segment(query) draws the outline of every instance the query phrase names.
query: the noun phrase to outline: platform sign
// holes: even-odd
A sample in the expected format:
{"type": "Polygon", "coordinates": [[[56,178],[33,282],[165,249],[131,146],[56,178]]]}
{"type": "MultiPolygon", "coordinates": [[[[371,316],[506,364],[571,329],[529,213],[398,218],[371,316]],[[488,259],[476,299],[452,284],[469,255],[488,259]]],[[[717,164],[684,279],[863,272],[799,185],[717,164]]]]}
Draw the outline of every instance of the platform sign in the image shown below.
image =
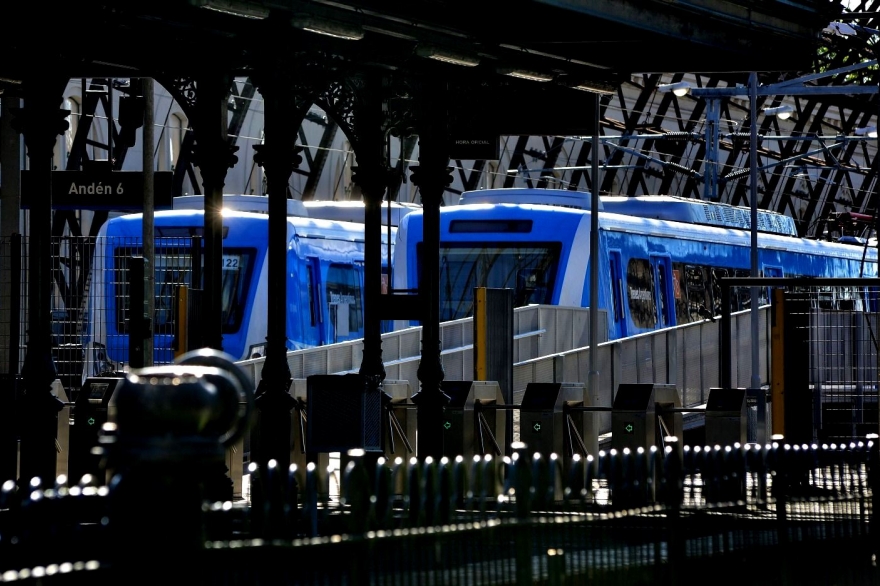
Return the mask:
{"type": "Polygon", "coordinates": [[[449,152],[449,158],[459,160],[498,160],[500,157],[500,136],[496,134],[484,134],[480,135],[472,133],[453,136],[450,141],[449,152]]]}
{"type": "MultiPolygon", "coordinates": [[[[143,211],[143,171],[52,171],[52,209],[79,209],[102,210],[143,211]]],[[[153,172],[154,209],[172,209],[171,189],[172,181],[172,172],[153,172]]],[[[21,171],[21,207],[25,209],[30,207],[31,198],[39,196],[33,192],[33,171],[21,171]]]]}

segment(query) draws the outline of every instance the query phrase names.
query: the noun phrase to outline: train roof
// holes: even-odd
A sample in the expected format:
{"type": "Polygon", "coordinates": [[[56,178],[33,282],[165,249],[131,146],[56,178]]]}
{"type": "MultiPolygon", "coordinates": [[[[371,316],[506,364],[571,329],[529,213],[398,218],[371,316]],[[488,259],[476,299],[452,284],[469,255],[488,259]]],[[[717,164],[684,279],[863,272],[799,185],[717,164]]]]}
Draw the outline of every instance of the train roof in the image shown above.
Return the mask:
{"type": "MultiPolygon", "coordinates": [[[[364,201],[304,201],[287,199],[287,215],[293,217],[305,217],[359,223],[364,224],[364,201]]],[[[268,214],[268,196],[223,194],[223,209],[228,210],[264,214],[268,214]]],[[[173,197],[173,210],[204,210],[204,195],[199,195],[173,197]]],[[[398,226],[401,218],[410,212],[421,209],[420,205],[412,203],[390,202],[392,226],[398,226]]],[[[389,202],[383,204],[382,222],[386,222],[389,202]]]]}
{"type": "MultiPolygon", "coordinates": [[[[751,208],[732,206],[728,204],[698,200],[669,195],[650,195],[633,197],[617,196],[603,196],[602,201],[604,211],[647,218],[751,230],[751,208]]],[[[798,233],[793,218],[780,213],[763,210],[758,210],[758,231],[797,237],[798,233]]]]}
{"type": "MultiPolygon", "coordinates": [[[[223,208],[232,210],[268,214],[268,196],[228,194],[223,194],[223,208]]],[[[174,197],[172,203],[172,210],[204,210],[204,195],[190,195],[174,197]]],[[[308,213],[302,201],[287,199],[287,216],[308,216],[308,213]]]]}
{"type": "MultiPolygon", "coordinates": [[[[296,215],[287,217],[286,221],[289,227],[300,238],[327,238],[359,242],[364,240],[364,224],[360,222],[351,222],[296,215]]],[[[175,237],[183,234],[174,231],[174,227],[196,227],[195,234],[202,234],[204,210],[200,209],[157,210],[154,215],[156,234],[160,237],[175,237]]],[[[105,235],[112,227],[114,235],[141,237],[143,213],[133,213],[113,218],[104,224],[101,229],[105,235]]],[[[256,212],[227,209],[223,211],[224,225],[229,226],[236,223],[268,222],[268,214],[256,212]]],[[[386,239],[386,234],[383,230],[382,239],[386,239]]]]}
{"type": "MultiPolygon", "coordinates": [[[[364,201],[313,201],[303,201],[308,217],[364,223],[364,201]]],[[[385,201],[382,205],[382,220],[383,224],[387,222],[389,206],[391,214],[391,226],[398,226],[401,218],[413,211],[420,210],[422,206],[413,203],[397,202],[389,202],[385,201]]]]}
{"type": "MultiPolygon", "coordinates": [[[[609,212],[639,217],[749,230],[751,226],[751,208],[668,195],[631,196],[602,196],[599,200],[599,211],[609,212]]],[[[587,210],[591,209],[592,198],[589,192],[555,189],[515,188],[498,188],[463,192],[458,205],[481,204],[523,204],[546,205],[587,210]]],[[[776,212],[758,210],[758,231],[797,237],[798,233],[793,218],[776,212]]]]}
{"type": "MultiPolygon", "coordinates": [[[[471,219],[483,225],[489,219],[520,220],[531,220],[535,222],[532,234],[542,233],[537,239],[559,238],[566,240],[564,232],[576,230],[585,220],[587,215],[584,211],[543,205],[498,204],[494,213],[485,205],[465,205],[441,207],[441,223],[471,219]]],[[[747,247],[751,245],[751,235],[749,230],[736,226],[716,226],[637,216],[605,211],[600,216],[599,229],[629,233],[734,245],[747,247]]],[[[758,244],[760,248],[827,254],[846,258],[861,259],[863,255],[872,262],[876,262],[878,250],[856,245],[794,237],[784,234],[760,232],[758,244]]],[[[478,231],[459,231],[476,240],[486,236],[478,231]]],[[[505,229],[492,229],[493,238],[507,238],[505,229]]],[[[421,230],[417,228],[411,237],[421,240],[421,230]]],[[[411,216],[420,219],[418,213],[411,216]]]]}
{"type": "MultiPolygon", "coordinates": [[[[587,210],[591,209],[591,194],[587,192],[557,189],[507,188],[496,188],[470,191],[466,191],[461,194],[458,205],[481,204],[496,204],[503,203],[548,205],[587,210]]],[[[598,209],[602,209],[601,201],[598,209]]]]}

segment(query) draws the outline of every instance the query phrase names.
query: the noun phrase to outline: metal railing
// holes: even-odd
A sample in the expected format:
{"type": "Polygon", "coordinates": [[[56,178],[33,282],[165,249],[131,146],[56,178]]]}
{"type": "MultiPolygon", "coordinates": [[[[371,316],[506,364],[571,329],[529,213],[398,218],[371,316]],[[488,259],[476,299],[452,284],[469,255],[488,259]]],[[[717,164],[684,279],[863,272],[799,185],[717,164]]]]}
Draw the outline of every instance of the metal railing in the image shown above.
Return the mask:
{"type": "Polygon", "coordinates": [[[574,583],[688,585],[701,576],[722,573],[724,583],[775,584],[876,584],[877,535],[873,528],[878,462],[877,444],[860,442],[845,446],[803,447],[783,445],[710,450],[670,449],[638,453],[604,453],[563,469],[558,459],[533,457],[520,450],[510,460],[377,462],[355,455],[344,473],[340,499],[331,499],[321,491],[320,469],[254,469],[259,501],[246,505],[201,502],[186,490],[200,479],[180,473],[180,463],[171,456],[166,466],[159,459],[124,473],[114,485],[31,484],[26,490],[8,482],[0,491],[0,575],[4,582],[109,584],[129,581],[134,573],[145,580],[192,584],[558,584],[574,583]],[[157,490],[125,487],[127,474],[157,490]]]}
{"type": "MultiPolygon", "coordinates": [[[[683,407],[705,406],[709,389],[720,385],[720,319],[702,321],[611,341],[602,335],[598,350],[599,385],[590,398],[591,407],[611,408],[617,386],[626,383],[674,384],[681,394],[683,407]]],[[[590,362],[589,333],[589,309],[536,305],[514,309],[514,332],[513,396],[515,405],[520,403],[529,383],[565,382],[587,382],[590,362]]],[[[358,371],[363,348],[362,340],[288,352],[288,362],[293,379],[304,379],[315,374],[340,374],[358,371]]],[[[407,381],[414,392],[420,387],[417,374],[421,345],[421,326],[383,334],[382,348],[387,380],[407,381]]],[[[441,359],[447,380],[473,380],[473,318],[441,323],[441,359]]],[[[768,307],[761,308],[761,331],[760,336],[762,384],[768,384],[770,377],[770,328],[768,307]]],[[[751,342],[750,312],[744,311],[731,315],[732,330],[736,347],[747,348],[751,342]]],[[[748,386],[751,379],[751,363],[747,360],[738,360],[734,369],[734,386],[748,386]]],[[[237,362],[258,385],[265,358],[237,362]]],[[[611,431],[611,412],[597,412],[597,429],[600,436],[611,431]]],[[[604,311],[599,313],[603,321],[608,317],[604,311]]],[[[607,330],[602,323],[599,331],[603,333],[607,330]]]]}

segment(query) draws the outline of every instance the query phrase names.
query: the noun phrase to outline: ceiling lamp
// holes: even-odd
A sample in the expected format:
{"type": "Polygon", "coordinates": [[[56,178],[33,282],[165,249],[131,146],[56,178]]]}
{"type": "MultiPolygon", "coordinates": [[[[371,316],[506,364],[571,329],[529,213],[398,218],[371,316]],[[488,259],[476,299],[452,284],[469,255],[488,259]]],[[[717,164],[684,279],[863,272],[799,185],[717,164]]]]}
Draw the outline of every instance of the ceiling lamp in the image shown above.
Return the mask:
{"type": "Polygon", "coordinates": [[[658,91],[666,93],[667,92],[672,92],[675,96],[681,97],[689,93],[692,86],[688,81],[680,81],[675,83],[661,84],[658,87],[658,91]]]}
{"type": "Polygon", "coordinates": [[[785,120],[791,117],[792,113],[794,112],[794,108],[791,105],[785,104],[779,106],[766,108],[763,109],[764,114],[770,116],[770,115],[775,116],[781,120],[785,120]]]}
{"type": "Polygon", "coordinates": [[[264,19],[268,17],[269,13],[269,8],[259,3],[242,0],[190,0],[191,4],[205,9],[246,18],[255,19],[264,19]]]}
{"type": "Polygon", "coordinates": [[[336,38],[347,40],[361,40],[364,36],[364,30],[360,26],[327,19],[315,16],[306,15],[304,16],[296,16],[291,19],[291,23],[294,27],[302,30],[336,38]]]}
{"type": "Polygon", "coordinates": [[[516,69],[500,69],[499,73],[509,76],[532,81],[543,82],[547,82],[553,79],[553,75],[531,71],[516,69]]]}
{"type": "Polygon", "coordinates": [[[419,56],[459,66],[472,67],[479,65],[481,59],[471,55],[467,55],[463,53],[429,45],[420,45],[416,47],[416,54],[419,56]]]}
{"type": "Polygon", "coordinates": [[[599,81],[585,81],[571,86],[574,89],[593,93],[604,94],[611,94],[615,93],[617,88],[611,84],[606,83],[599,81]]]}
{"type": "Polygon", "coordinates": [[[877,127],[875,126],[869,126],[865,127],[856,128],[854,132],[859,136],[864,136],[868,138],[878,138],[877,127]]]}

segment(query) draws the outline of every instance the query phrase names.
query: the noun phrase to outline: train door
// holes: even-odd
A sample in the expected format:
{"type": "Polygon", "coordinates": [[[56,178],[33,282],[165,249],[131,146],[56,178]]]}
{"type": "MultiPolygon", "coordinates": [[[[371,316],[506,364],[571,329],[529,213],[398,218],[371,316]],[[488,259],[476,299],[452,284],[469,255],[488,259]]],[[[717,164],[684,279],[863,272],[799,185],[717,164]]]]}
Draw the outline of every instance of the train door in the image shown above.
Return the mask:
{"type": "Polygon", "coordinates": [[[671,259],[667,256],[663,256],[651,255],[651,264],[653,268],[655,285],[655,302],[657,310],[657,326],[660,328],[669,327],[675,325],[675,313],[674,309],[675,289],[677,285],[673,276],[671,259]]]}
{"type": "Polygon", "coordinates": [[[613,338],[627,336],[628,331],[625,311],[624,307],[623,280],[621,254],[621,250],[609,250],[609,269],[610,277],[612,313],[611,311],[612,328],[615,333],[613,338]]]}
{"type": "Polygon", "coordinates": [[[316,257],[308,257],[308,304],[309,308],[312,337],[309,341],[315,345],[322,345],[326,343],[327,339],[324,323],[324,311],[325,304],[323,298],[323,280],[321,277],[321,272],[320,259],[316,257]]]}

